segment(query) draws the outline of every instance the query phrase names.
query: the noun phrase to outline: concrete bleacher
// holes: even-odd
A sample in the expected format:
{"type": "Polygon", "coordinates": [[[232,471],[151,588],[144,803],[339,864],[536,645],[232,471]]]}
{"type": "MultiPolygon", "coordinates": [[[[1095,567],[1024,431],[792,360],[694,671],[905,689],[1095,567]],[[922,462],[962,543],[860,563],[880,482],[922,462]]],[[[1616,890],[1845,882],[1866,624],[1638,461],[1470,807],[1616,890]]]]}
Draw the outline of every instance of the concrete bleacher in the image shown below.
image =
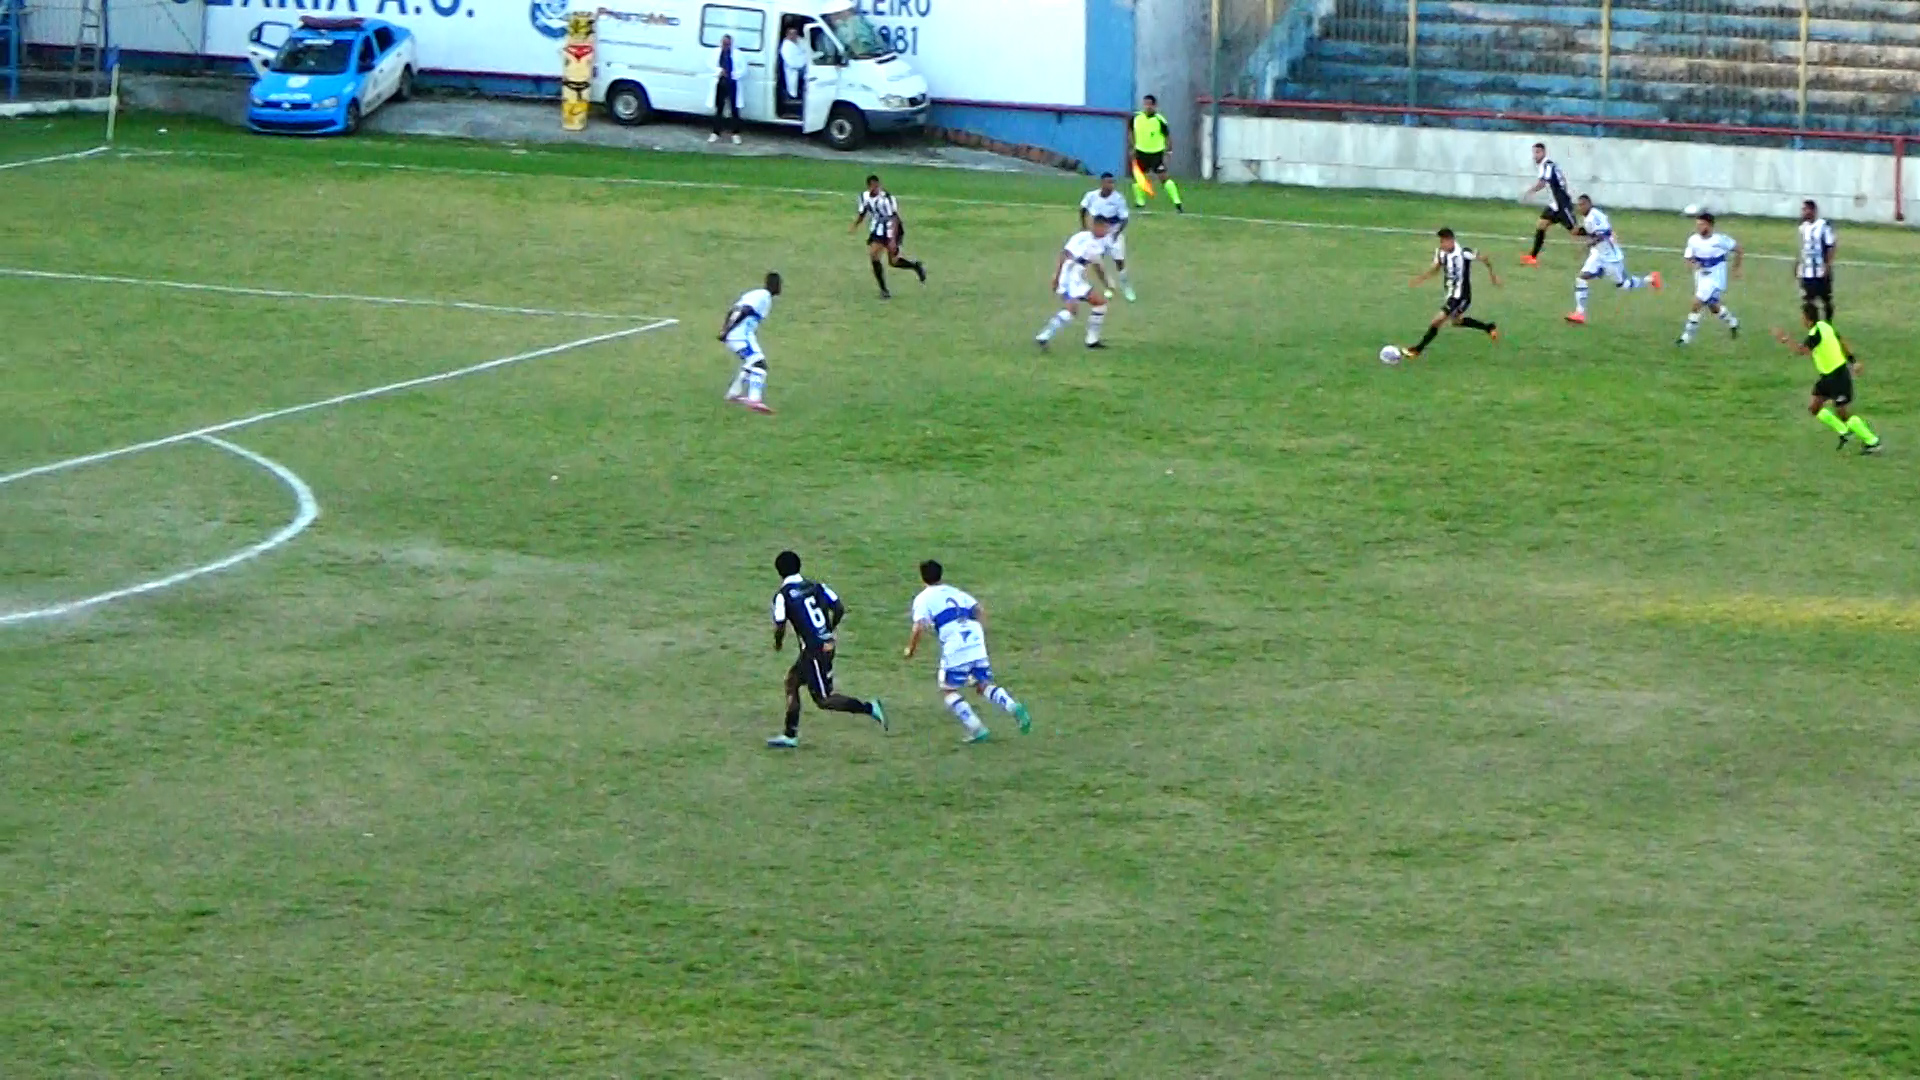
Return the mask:
{"type": "MultiPolygon", "coordinates": [[[[1418,0],[1416,64],[1409,79],[1407,0],[1296,0],[1246,67],[1239,90],[1243,97],[1513,111],[1694,123],[1800,127],[1800,4],[1767,0],[1616,0],[1611,6],[1611,59],[1603,102],[1601,0],[1418,0]]],[[[1812,4],[1805,128],[1846,132],[1920,134],[1920,3],[1913,0],[1841,0],[1812,4]]]]}

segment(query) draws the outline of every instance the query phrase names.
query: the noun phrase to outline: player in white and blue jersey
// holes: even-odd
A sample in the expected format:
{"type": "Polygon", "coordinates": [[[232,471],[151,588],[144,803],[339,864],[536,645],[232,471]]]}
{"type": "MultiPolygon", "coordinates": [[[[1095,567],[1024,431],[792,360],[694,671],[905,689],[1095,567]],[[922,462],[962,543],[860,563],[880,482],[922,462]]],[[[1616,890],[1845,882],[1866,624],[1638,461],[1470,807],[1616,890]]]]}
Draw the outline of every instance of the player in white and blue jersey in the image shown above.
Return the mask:
{"type": "Polygon", "coordinates": [[[1091,230],[1093,219],[1106,223],[1108,254],[1114,262],[1117,282],[1128,302],[1136,301],[1136,294],[1131,286],[1127,269],[1125,232],[1130,216],[1126,197],[1116,190],[1114,173],[1101,174],[1099,188],[1084,195],[1080,205],[1080,215],[1083,230],[1091,230]]]}
{"type": "Polygon", "coordinates": [[[1831,322],[1834,314],[1832,287],[1832,265],[1837,246],[1837,240],[1832,226],[1821,216],[1815,200],[1804,200],[1799,224],[1800,254],[1796,267],[1803,303],[1824,305],[1825,321],[1831,322]]]}
{"type": "Polygon", "coordinates": [[[940,642],[941,655],[938,684],[946,706],[965,727],[965,743],[984,742],[990,734],[961,692],[969,688],[1016,718],[1021,733],[1030,731],[1031,719],[1027,708],[994,681],[985,640],[986,613],[978,600],[966,592],[943,582],[943,567],[930,559],[920,564],[920,575],[925,587],[916,595],[911,608],[912,630],[903,655],[911,660],[924,633],[934,633],[940,642]]]}
{"type": "Polygon", "coordinates": [[[763,395],[767,377],[766,358],[757,340],[757,328],[770,314],[774,298],[781,293],[781,276],[774,271],[766,275],[763,288],[751,290],[743,294],[729,311],[718,337],[740,361],[740,367],[726,397],[728,402],[741,404],[756,412],[770,414],[774,411],[763,402],[763,395]]]}
{"type": "Polygon", "coordinates": [[[1711,311],[1727,325],[1732,336],[1738,338],[1739,321],[1724,302],[1730,273],[1737,275],[1745,256],[1734,239],[1716,231],[1714,214],[1703,212],[1697,216],[1695,232],[1689,236],[1683,254],[1695,272],[1695,292],[1692,307],[1682,334],[1676,343],[1683,346],[1691,344],[1700,324],[1702,308],[1711,311]]]}
{"type": "Polygon", "coordinates": [[[1661,275],[1657,271],[1644,277],[1631,277],[1627,272],[1624,251],[1618,242],[1608,217],[1587,195],[1580,195],[1576,208],[1581,217],[1581,228],[1588,241],[1589,251],[1586,261],[1575,282],[1575,311],[1564,316],[1569,323],[1586,324],[1591,280],[1604,276],[1613,280],[1618,288],[1625,290],[1645,288],[1660,289],[1662,285],[1661,275]]]}
{"type": "Polygon", "coordinates": [[[1058,256],[1051,286],[1063,305],[1033,340],[1044,351],[1056,333],[1072,322],[1080,303],[1085,302],[1089,308],[1086,347],[1095,349],[1106,348],[1100,336],[1106,313],[1106,296],[1112,292],[1103,268],[1107,245],[1107,227],[1101,219],[1093,218],[1086,229],[1069,238],[1058,256]]]}

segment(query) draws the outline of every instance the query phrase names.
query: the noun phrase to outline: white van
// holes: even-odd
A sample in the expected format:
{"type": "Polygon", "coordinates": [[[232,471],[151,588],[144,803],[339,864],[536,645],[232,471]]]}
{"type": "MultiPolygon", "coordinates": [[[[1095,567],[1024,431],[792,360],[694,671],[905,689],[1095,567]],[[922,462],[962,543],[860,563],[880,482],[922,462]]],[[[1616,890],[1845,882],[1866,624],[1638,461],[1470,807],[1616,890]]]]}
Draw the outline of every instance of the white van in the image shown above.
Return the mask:
{"type": "Polygon", "coordinates": [[[796,127],[807,133],[822,131],[831,146],[847,151],[862,146],[869,132],[923,127],[929,105],[928,83],[883,38],[849,0],[613,0],[621,6],[600,8],[592,100],[605,103],[612,118],[623,124],[642,124],[653,111],[712,115],[716,85],[718,48],[723,35],[732,35],[740,75],[739,109],[744,120],[796,127]],[[791,26],[799,28],[813,55],[798,101],[788,99],[778,46],[791,26]]]}

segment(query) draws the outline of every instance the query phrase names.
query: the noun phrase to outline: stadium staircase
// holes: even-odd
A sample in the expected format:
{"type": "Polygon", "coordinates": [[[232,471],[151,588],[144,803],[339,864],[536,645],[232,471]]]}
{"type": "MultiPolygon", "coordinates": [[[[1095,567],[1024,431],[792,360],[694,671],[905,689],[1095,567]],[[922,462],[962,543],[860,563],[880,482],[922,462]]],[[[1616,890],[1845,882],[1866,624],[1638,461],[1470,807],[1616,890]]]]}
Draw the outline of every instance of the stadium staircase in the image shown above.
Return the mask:
{"type": "MultiPolygon", "coordinates": [[[[1527,112],[1680,122],[1798,127],[1801,4],[1766,0],[1613,0],[1609,81],[1602,102],[1602,3],[1598,0],[1523,3],[1492,0],[1417,0],[1417,67],[1409,78],[1406,0],[1290,0],[1287,11],[1247,63],[1237,92],[1246,97],[1527,112]]],[[[1816,130],[1913,134],[1920,107],[1920,3],[1903,0],[1842,0],[1812,4],[1805,127],[1816,130]]]]}

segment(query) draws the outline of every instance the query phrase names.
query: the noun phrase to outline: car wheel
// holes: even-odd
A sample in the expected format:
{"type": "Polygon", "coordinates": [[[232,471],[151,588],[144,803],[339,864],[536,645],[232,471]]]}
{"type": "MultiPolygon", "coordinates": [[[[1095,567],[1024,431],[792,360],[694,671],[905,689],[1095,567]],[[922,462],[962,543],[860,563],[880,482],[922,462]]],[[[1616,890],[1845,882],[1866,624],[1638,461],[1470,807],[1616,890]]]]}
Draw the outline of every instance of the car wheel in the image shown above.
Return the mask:
{"type": "Polygon", "coordinates": [[[868,126],[863,112],[849,104],[839,103],[832,108],[825,126],[826,141],[836,150],[849,151],[858,149],[865,144],[868,134],[868,126]]]}
{"type": "Polygon", "coordinates": [[[403,69],[393,95],[394,100],[402,102],[410,100],[413,94],[414,73],[412,68],[408,66],[403,69]]]}
{"type": "Polygon", "coordinates": [[[650,101],[643,87],[634,82],[624,81],[613,84],[607,91],[606,104],[610,115],[618,123],[629,126],[642,124],[649,118],[651,111],[650,101]]]}
{"type": "Polygon", "coordinates": [[[360,125],[362,114],[359,101],[350,101],[346,109],[344,120],[343,134],[351,134],[356,133],[360,125]]]}

